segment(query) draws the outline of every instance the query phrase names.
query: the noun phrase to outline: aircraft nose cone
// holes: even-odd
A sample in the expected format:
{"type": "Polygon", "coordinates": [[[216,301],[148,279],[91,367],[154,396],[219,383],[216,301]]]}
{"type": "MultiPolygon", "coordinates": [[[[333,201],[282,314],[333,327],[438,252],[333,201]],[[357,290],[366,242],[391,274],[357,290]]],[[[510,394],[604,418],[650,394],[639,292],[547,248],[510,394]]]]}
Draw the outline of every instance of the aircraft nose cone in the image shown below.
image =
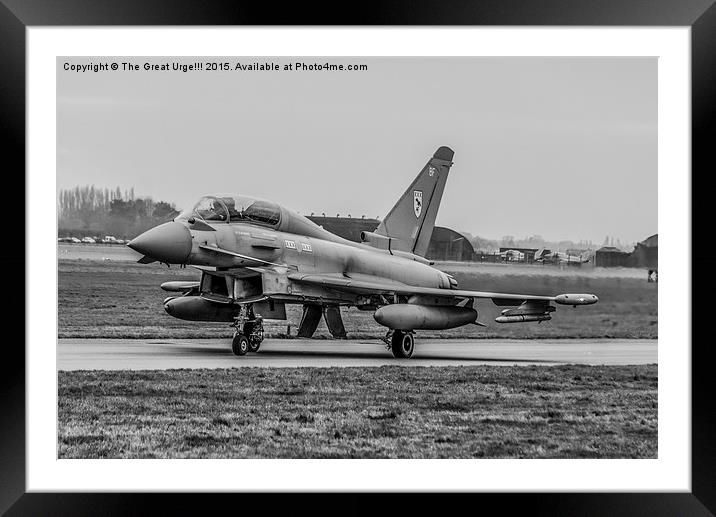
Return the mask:
{"type": "Polygon", "coordinates": [[[127,246],[136,251],[161,262],[172,264],[182,264],[186,262],[192,249],[192,240],[190,231],[183,224],[176,222],[168,222],[151,229],[145,232],[129,242],[127,246]]]}

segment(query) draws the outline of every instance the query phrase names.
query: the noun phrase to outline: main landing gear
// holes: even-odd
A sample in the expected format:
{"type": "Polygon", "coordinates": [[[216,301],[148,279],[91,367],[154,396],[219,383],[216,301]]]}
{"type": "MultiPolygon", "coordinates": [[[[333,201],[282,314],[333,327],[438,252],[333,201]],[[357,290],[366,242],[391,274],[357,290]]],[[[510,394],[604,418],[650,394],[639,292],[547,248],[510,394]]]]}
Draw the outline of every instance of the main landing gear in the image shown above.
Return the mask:
{"type": "Polygon", "coordinates": [[[415,344],[413,331],[389,330],[384,339],[383,339],[395,358],[409,358],[413,355],[415,344]]]}
{"type": "Polygon", "coordinates": [[[251,306],[248,306],[244,314],[240,314],[232,325],[235,329],[232,344],[232,352],[238,356],[242,356],[249,352],[257,352],[264,338],[263,327],[263,318],[259,315],[255,315],[251,306]]]}

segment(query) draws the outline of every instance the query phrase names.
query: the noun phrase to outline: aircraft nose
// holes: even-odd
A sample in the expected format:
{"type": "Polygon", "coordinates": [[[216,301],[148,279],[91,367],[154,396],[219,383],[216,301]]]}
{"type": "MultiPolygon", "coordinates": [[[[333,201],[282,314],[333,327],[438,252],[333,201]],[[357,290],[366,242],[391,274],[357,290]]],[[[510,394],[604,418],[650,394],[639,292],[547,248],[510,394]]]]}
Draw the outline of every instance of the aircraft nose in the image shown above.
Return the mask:
{"type": "Polygon", "coordinates": [[[158,261],[170,264],[181,264],[186,263],[192,248],[192,238],[189,229],[182,224],[177,222],[168,222],[151,229],[143,233],[128,243],[127,246],[134,250],[158,261]]]}

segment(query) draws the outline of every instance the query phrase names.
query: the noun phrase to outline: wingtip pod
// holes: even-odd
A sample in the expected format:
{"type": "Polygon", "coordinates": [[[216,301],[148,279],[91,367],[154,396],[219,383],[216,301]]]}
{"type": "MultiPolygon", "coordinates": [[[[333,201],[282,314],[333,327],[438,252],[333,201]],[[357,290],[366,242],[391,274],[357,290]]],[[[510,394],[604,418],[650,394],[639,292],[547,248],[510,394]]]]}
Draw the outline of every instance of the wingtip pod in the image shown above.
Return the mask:
{"type": "Polygon", "coordinates": [[[562,294],[555,297],[555,302],[559,304],[566,305],[586,305],[593,304],[598,302],[598,296],[591,294],[562,294]]]}
{"type": "Polygon", "coordinates": [[[442,146],[437,149],[438,150],[434,153],[433,158],[444,160],[450,162],[452,162],[454,155],[454,151],[450,148],[446,146],[442,146]]]}

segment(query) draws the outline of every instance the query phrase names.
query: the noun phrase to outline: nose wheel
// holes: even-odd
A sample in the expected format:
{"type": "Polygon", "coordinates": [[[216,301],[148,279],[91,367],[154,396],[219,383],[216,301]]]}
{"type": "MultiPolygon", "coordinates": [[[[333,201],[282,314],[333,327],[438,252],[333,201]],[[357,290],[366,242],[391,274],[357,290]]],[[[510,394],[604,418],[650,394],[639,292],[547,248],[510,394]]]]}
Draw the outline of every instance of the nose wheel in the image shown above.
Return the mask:
{"type": "Polygon", "coordinates": [[[263,324],[263,320],[261,316],[254,315],[252,308],[249,306],[243,315],[238,316],[232,325],[235,329],[232,344],[232,351],[234,355],[241,356],[246,355],[247,352],[257,352],[259,349],[264,337],[263,324]]]}
{"type": "Polygon", "coordinates": [[[245,355],[249,350],[249,340],[244,334],[240,333],[235,333],[232,342],[232,351],[234,355],[241,356],[245,355]]]}
{"type": "Polygon", "coordinates": [[[404,331],[396,330],[392,333],[390,346],[392,353],[395,358],[409,358],[413,355],[415,345],[413,332],[409,331],[404,331]]]}

